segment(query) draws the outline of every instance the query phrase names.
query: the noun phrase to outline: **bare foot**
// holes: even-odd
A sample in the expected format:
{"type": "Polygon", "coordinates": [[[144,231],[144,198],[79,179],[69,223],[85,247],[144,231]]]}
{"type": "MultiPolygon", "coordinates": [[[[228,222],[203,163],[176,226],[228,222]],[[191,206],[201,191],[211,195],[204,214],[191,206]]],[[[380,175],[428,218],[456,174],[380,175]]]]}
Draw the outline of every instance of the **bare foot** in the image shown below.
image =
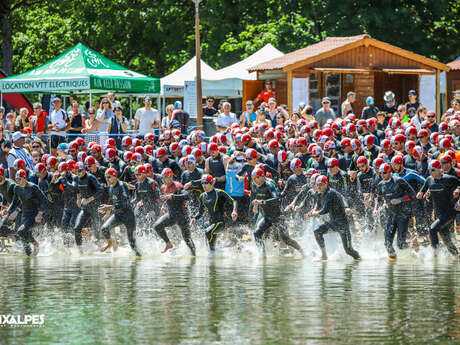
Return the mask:
{"type": "Polygon", "coordinates": [[[396,254],[390,254],[389,257],[390,260],[396,260],[397,256],[396,254]]]}
{"type": "Polygon", "coordinates": [[[173,248],[173,246],[171,242],[167,242],[169,243],[166,243],[166,245],[164,249],[161,253],[164,253],[168,251],[168,250],[173,248]]]}

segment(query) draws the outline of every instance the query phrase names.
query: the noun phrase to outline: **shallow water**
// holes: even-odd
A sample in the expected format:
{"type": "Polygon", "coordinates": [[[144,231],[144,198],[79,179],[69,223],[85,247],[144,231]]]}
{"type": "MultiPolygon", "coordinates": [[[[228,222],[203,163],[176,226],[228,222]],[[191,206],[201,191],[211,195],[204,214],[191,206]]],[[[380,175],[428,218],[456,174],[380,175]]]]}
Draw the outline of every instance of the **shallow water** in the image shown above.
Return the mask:
{"type": "Polygon", "coordinates": [[[326,263],[312,262],[311,252],[316,248],[309,234],[300,240],[310,254],[304,259],[294,255],[284,256],[271,247],[265,260],[259,256],[250,242],[239,251],[232,249],[221,250],[215,257],[208,257],[202,242],[198,241],[198,258],[192,259],[182,244],[176,252],[163,255],[158,254],[161,243],[143,246],[142,251],[150,254],[136,260],[125,247],[115,254],[89,254],[81,256],[53,251],[45,245],[39,257],[29,258],[19,255],[0,255],[0,314],[45,314],[42,327],[0,327],[0,344],[460,344],[460,264],[442,251],[439,259],[434,260],[428,248],[415,255],[408,250],[401,254],[396,262],[388,262],[381,238],[365,238],[355,245],[363,257],[362,262],[354,262],[345,256],[335,233],[325,236],[331,259],[326,263]]]}

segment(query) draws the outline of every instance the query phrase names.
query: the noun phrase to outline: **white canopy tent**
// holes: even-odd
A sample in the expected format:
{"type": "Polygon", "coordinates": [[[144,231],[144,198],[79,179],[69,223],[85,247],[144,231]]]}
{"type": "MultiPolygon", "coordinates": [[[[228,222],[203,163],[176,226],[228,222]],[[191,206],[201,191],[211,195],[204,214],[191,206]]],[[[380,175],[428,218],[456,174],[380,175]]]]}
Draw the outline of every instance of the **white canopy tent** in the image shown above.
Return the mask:
{"type": "MultiPolygon", "coordinates": [[[[219,70],[215,70],[211,67],[201,60],[201,68],[202,90],[202,95],[211,95],[215,97],[222,97],[237,98],[242,96],[242,80],[257,80],[257,72],[249,73],[248,69],[255,65],[283,55],[285,55],[270,44],[268,44],[247,58],[232,65],[219,70]]],[[[194,81],[196,78],[196,57],[193,57],[190,61],[174,72],[162,78],[161,79],[161,91],[163,97],[183,97],[185,81],[194,81]]]]}

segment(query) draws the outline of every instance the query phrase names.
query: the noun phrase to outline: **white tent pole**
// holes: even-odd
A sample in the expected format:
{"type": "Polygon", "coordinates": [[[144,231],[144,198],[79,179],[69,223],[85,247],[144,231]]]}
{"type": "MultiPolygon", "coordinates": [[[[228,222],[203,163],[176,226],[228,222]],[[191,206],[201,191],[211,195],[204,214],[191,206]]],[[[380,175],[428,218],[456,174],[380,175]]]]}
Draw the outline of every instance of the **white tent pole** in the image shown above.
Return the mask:
{"type": "Polygon", "coordinates": [[[89,93],[89,107],[92,107],[92,92],[90,88],[89,93]]]}
{"type": "Polygon", "coordinates": [[[3,107],[3,95],[1,91],[0,92],[0,106],[3,107]]]}

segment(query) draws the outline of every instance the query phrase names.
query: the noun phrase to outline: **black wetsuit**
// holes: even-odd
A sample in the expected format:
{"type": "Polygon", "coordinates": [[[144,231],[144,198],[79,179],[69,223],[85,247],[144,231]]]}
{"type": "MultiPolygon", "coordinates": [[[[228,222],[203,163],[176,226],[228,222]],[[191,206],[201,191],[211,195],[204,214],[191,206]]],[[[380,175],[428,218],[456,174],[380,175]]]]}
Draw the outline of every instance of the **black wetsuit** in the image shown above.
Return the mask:
{"type": "Polygon", "coordinates": [[[302,188],[307,182],[307,178],[302,172],[300,175],[292,174],[286,181],[286,183],[282,192],[281,193],[281,197],[284,198],[283,203],[283,205],[287,205],[291,203],[302,188]]]}
{"type": "Polygon", "coordinates": [[[159,215],[160,207],[160,191],[159,186],[157,182],[150,178],[146,177],[144,182],[135,181],[135,187],[134,198],[132,202],[135,206],[134,211],[136,217],[143,226],[149,224],[145,220],[148,213],[152,211],[154,212],[155,218],[159,215]],[[144,203],[141,207],[136,205],[140,202],[144,203]]]}
{"type": "Polygon", "coordinates": [[[450,230],[454,225],[454,220],[456,215],[455,206],[456,201],[453,196],[453,193],[460,184],[460,180],[454,176],[443,174],[439,179],[435,179],[431,176],[428,177],[419,192],[425,193],[428,189],[430,192],[430,198],[432,198],[435,217],[435,221],[431,225],[429,229],[432,247],[436,249],[439,243],[438,236],[438,232],[449,251],[454,255],[458,255],[458,251],[451,238],[450,230]]]}
{"type": "MultiPolygon", "coordinates": [[[[357,186],[359,195],[362,199],[364,205],[364,198],[363,194],[371,194],[373,199],[373,194],[375,194],[376,182],[376,175],[375,171],[370,167],[369,170],[364,173],[361,170],[357,175],[357,186]]],[[[376,230],[376,222],[374,217],[373,212],[372,206],[369,207],[365,206],[363,210],[360,211],[360,216],[364,217],[365,223],[363,227],[371,231],[376,230]]]]}
{"type": "Polygon", "coordinates": [[[111,237],[110,230],[115,227],[122,224],[126,226],[128,240],[131,247],[138,257],[140,254],[136,246],[134,235],[136,230],[136,224],[134,212],[129,200],[128,189],[125,183],[119,181],[113,186],[109,186],[108,191],[109,196],[115,208],[112,215],[106,220],[102,226],[101,231],[105,238],[108,239],[111,237]]]}
{"type": "MultiPolygon", "coordinates": [[[[223,162],[222,156],[223,158],[223,156],[220,152],[216,158],[211,157],[207,158],[208,162],[209,170],[210,175],[211,175],[215,178],[219,178],[227,176],[226,175],[225,168],[223,162]]],[[[225,181],[215,182],[215,187],[219,189],[225,189],[225,181]]]]}
{"type": "Polygon", "coordinates": [[[200,206],[198,212],[194,218],[198,219],[201,218],[204,213],[204,209],[206,209],[209,217],[209,226],[205,230],[206,237],[211,251],[215,250],[216,237],[217,233],[222,231],[224,228],[224,215],[226,208],[226,204],[232,204],[233,210],[237,210],[237,202],[223,190],[214,188],[211,192],[203,192],[200,196],[200,206]]]}
{"type": "Polygon", "coordinates": [[[315,238],[320,248],[325,248],[325,245],[323,235],[330,230],[336,231],[340,235],[345,252],[355,259],[360,259],[359,253],[353,249],[351,241],[351,235],[345,209],[348,206],[343,195],[331,188],[328,188],[325,194],[320,194],[320,198],[322,201],[323,206],[319,211],[319,215],[329,214],[330,219],[320,226],[314,231],[315,238]]]}
{"type": "Polygon", "coordinates": [[[103,192],[103,187],[92,174],[86,172],[84,176],[80,178],[76,175],[75,180],[78,195],[80,194],[81,199],[87,199],[91,197],[95,199],[89,204],[85,206],[81,206],[79,214],[78,214],[74,228],[75,235],[75,239],[77,246],[81,246],[82,242],[82,229],[88,222],[91,218],[95,219],[99,218],[97,214],[96,207],[96,200],[100,197],[103,192]]]}
{"type": "Polygon", "coordinates": [[[21,217],[21,223],[15,236],[24,242],[24,248],[27,255],[31,255],[32,251],[29,244],[36,242],[32,235],[32,228],[36,223],[35,218],[39,212],[45,213],[48,202],[47,198],[37,185],[29,182],[23,188],[18,185],[14,185],[14,196],[8,211],[8,215],[15,211],[20,204],[22,210],[21,217]]]}
{"type": "Polygon", "coordinates": [[[301,249],[298,243],[289,236],[281,216],[281,202],[279,190],[277,188],[274,181],[270,179],[265,179],[264,183],[260,186],[258,186],[252,181],[251,187],[252,199],[263,201],[262,205],[258,205],[258,218],[256,224],[254,235],[256,243],[263,251],[265,253],[264,243],[262,239],[263,234],[272,226],[277,230],[282,240],[288,245],[300,251],[301,249]]]}
{"type": "Polygon", "coordinates": [[[411,203],[407,202],[414,198],[415,192],[408,182],[401,178],[393,175],[387,181],[381,180],[377,186],[376,192],[380,200],[384,199],[387,205],[386,212],[386,223],[384,236],[385,238],[385,247],[390,255],[394,254],[393,241],[397,231],[397,244],[399,249],[407,248],[406,238],[408,230],[408,224],[412,211],[411,203]],[[397,205],[392,205],[390,200],[402,198],[402,202],[397,205]]]}
{"type": "Polygon", "coordinates": [[[77,191],[75,179],[70,173],[67,173],[66,176],[62,176],[57,179],[54,184],[56,187],[62,191],[62,195],[64,211],[61,220],[61,226],[65,232],[69,232],[70,230],[74,228],[78,214],[80,210],[76,204],[77,196],[77,191]]]}
{"type": "Polygon", "coordinates": [[[191,237],[191,234],[187,218],[185,203],[188,198],[188,194],[184,191],[181,183],[174,181],[170,186],[162,185],[161,190],[163,195],[172,194],[172,198],[166,201],[168,212],[159,218],[155,223],[153,227],[159,236],[167,243],[170,241],[166,233],[165,228],[172,225],[177,224],[181,230],[182,236],[187,245],[190,249],[193,255],[195,255],[195,246],[191,237]]]}

